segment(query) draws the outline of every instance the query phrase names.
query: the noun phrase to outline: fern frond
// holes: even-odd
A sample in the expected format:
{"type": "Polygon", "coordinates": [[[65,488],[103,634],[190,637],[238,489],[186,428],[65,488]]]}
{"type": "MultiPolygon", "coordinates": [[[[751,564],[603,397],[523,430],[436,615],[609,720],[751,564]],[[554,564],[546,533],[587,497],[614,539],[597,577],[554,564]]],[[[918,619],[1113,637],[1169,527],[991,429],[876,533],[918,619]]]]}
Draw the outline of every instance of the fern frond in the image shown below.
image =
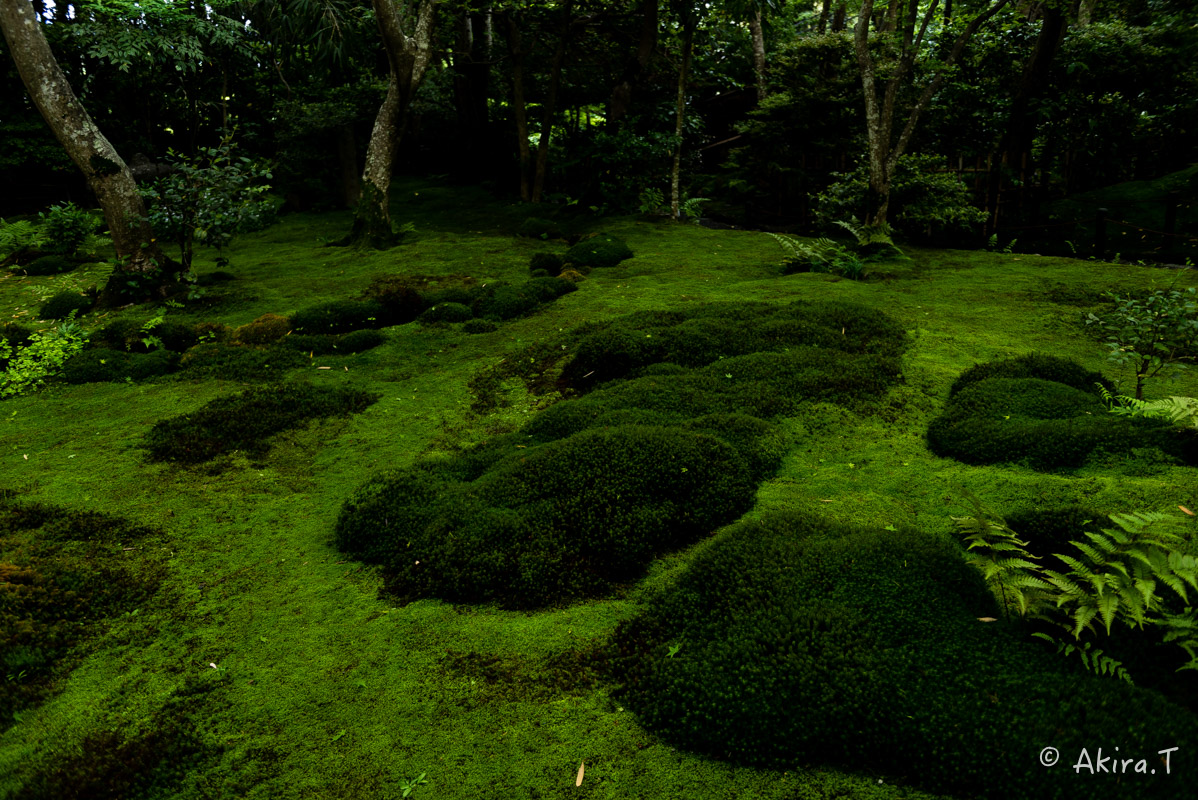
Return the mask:
{"type": "Polygon", "coordinates": [[[1031,634],[1036,638],[1040,638],[1056,647],[1057,653],[1067,657],[1076,653],[1087,670],[1096,674],[1114,677],[1133,685],[1135,684],[1122,662],[1104,654],[1104,650],[1093,648],[1090,642],[1083,642],[1076,645],[1058,640],[1047,634],[1039,632],[1031,634]]]}

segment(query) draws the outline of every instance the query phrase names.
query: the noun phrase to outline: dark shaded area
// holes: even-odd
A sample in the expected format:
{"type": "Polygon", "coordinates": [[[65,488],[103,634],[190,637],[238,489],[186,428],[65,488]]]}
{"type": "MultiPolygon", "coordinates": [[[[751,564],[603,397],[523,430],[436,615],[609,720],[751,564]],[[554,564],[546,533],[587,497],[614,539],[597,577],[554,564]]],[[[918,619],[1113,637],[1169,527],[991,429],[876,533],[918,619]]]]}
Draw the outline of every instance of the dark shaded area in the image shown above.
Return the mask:
{"type": "Polygon", "coordinates": [[[1137,797],[1187,798],[1191,789],[1178,778],[1193,769],[1198,719],[1155,692],[1084,672],[1081,666],[1030,640],[1013,624],[979,622],[978,617],[997,615],[993,598],[954,542],[915,530],[886,531],[837,525],[806,516],[776,514],[760,521],[742,522],[699,556],[673,586],[657,595],[643,614],[620,627],[614,639],[614,665],[623,686],[617,694],[647,726],[677,746],[741,764],[781,769],[818,765],[874,769],[927,790],[963,796],[1015,800],[1076,797],[1080,779],[1089,798],[1123,798],[1133,780],[1137,797]],[[1069,768],[1084,746],[1095,759],[1098,734],[1105,754],[1144,760],[1144,774],[1079,775],[1069,768]],[[1056,770],[1042,767],[1038,753],[1051,742],[1063,756],[1056,770]],[[1168,776],[1157,751],[1175,746],[1168,776]]]}

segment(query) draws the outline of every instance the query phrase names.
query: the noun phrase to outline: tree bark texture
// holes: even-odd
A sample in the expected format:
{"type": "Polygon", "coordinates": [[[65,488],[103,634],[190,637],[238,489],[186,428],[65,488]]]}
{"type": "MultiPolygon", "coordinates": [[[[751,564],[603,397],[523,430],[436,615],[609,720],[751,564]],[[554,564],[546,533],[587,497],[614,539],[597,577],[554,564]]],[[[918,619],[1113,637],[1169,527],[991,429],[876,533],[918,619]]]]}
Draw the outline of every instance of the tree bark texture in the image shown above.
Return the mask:
{"type": "Polygon", "coordinates": [[[574,24],[572,17],[574,0],[565,0],[561,13],[561,22],[557,44],[551,65],[549,86],[543,108],[542,121],[536,156],[535,169],[530,200],[534,203],[541,202],[547,173],[548,157],[553,128],[557,95],[559,89],[566,50],[574,24]]]}
{"type": "Polygon", "coordinates": [[[368,146],[362,180],[362,192],[356,208],[353,230],[343,243],[381,249],[393,246],[396,240],[391,223],[389,203],[390,182],[401,138],[408,121],[411,102],[422,80],[431,56],[431,41],[436,0],[422,0],[416,11],[413,35],[409,36],[403,30],[404,18],[410,15],[408,3],[399,4],[392,0],[371,0],[388,60],[389,70],[387,94],[379,110],[368,146]]]}
{"type": "Polygon", "coordinates": [[[520,21],[515,13],[509,11],[506,15],[507,39],[511,65],[512,101],[513,116],[516,128],[517,151],[519,163],[520,196],[522,202],[529,202],[531,198],[530,170],[532,161],[529,137],[524,79],[525,53],[520,27],[520,21]]]}
{"type": "Polygon", "coordinates": [[[689,14],[683,23],[683,51],[678,73],[676,104],[675,139],[675,147],[672,160],[670,180],[670,191],[671,217],[676,220],[680,218],[680,183],[681,161],[686,104],[686,87],[692,53],[696,22],[689,14]]]}
{"type": "Polygon", "coordinates": [[[31,3],[27,0],[0,0],[0,26],[23,83],[42,116],[74,164],[82,171],[104,214],[119,261],[101,298],[106,302],[127,301],[130,297],[128,283],[138,284],[135,294],[163,296],[172,280],[169,270],[158,272],[168,265],[146,220],[145,206],[129,168],[95,124],[74,93],[51,51],[31,3]]]}
{"type": "Polygon", "coordinates": [[[975,32],[1011,0],[995,0],[971,20],[956,38],[941,64],[909,110],[903,127],[896,139],[894,135],[896,106],[899,93],[910,76],[938,7],[938,0],[932,0],[920,19],[919,0],[890,0],[885,9],[875,13],[875,0],[863,0],[854,33],[854,51],[861,77],[866,116],[869,169],[870,175],[865,225],[883,227],[888,221],[891,178],[896,164],[906,150],[921,115],[943,83],[948,71],[960,58],[966,45],[975,32]],[[870,49],[870,26],[878,27],[878,33],[889,37],[894,54],[881,68],[870,49]],[[883,84],[877,77],[881,71],[887,76],[883,84]]]}
{"type": "Polygon", "coordinates": [[[757,102],[761,103],[766,97],[766,83],[765,79],[766,57],[762,12],[761,7],[756,7],[749,21],[749,26],[752,43],[754,72],[757,102]]]}
{"type": "Polygon", "coordinates": [[[639,12],[640,22],[637,48],[632,58],[626,64],[620,80],[613,90],[610,100],[607,121],[611,125],[616,126],[630,111],[633,88],[648,68],[653,53],[656,47],[658,32],[658,0],[642,0],[639,12]]]}

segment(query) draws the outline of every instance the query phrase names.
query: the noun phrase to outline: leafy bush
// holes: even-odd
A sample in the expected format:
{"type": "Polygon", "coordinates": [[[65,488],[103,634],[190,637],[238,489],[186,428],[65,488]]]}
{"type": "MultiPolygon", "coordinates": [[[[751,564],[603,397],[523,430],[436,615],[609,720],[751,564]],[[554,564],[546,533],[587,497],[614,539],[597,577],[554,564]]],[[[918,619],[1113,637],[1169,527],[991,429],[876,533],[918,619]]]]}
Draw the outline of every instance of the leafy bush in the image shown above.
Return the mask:
{"type": "Polygon", "coordinates": [[[151,460],[193,463],[206,461],[224,453],[239,451],[260,454],[268,449],[267,438],[281,431],[299,427],[310,419],[349,415],[364,410],[379,399],[380,395],[353,389],[334,389],[318,387],[305,383],[286,383],[249,390],[229,397],[218,398],[190,414],[173,417],[156,423],[145,439],[151,460]]]}
{"type": "Polygon", "coordinates": [[[1136,379],[1134,399],[1143,400],[1143,384],[1167,368],[1181,368],[1198,358],[1198,290],[1192,287],[1186,290],[1157,290],[1145,297],[1109,295],[1116,305],[1112,310],[1098,314],[1088,313],[1086,320],[1088,325],[1095,325],[1105,333],[1110,351],[1110,360],[1119,365],[1132,365],[1136,379]]]}
{"type": "Polygon", "coordinates": [[[548,276],[553,277],[557,276],[561,271],[564,263],[562,257],[552,253],[545,252],[541,252],[533,255],[530,260],[530,271],[543,270],[548,276]]]}
{"type": "Polygon", "coordinates": [[[92,299],[76,292],[67,290],[55,294],[42,303],[38,313],[39,319],[54,320],[60,320],[65,319],[72,314],[81,314],[91,309],[93,303],[92,299]]]}
{"type": "Polygon", "coordinates": [[[63,366],[62,377],[65,382],[73,384],[121,381],[128,379],[141,380],[171,373],[177,368],[181,355],[170,350],[161,349],[146,353],[137,353],[97,348],[83,350],[66,361],[63,366]]]}
{"type": "Polygon", "coordinates": [[[596,234],[577,243],[568,250],[564,257],[565,263],[584,267],[614,267],[622,261],[633,256],[633,252],[623,240],[608,234],[596,234]]]}
{"type": "Polygon", "coordinates": [[[637,578],[652,556],[695,540],[743,513],[752,503],[755,490],[743,461],[732,447],[710,435],[665,427],[623,426],[585,431],[541,447],[518,449],[510,445],[477,476],[467,460],[442,469],[430,464],[370,481],[343,508],[336,527],[337,546],[366,560],[383,562],[388,568],[387,589],[406,599],[433,596],[464,602],[497,601],[508,607],[533,607],[573,600],[609,590],[612,584],[637,578]]]}
{"type": "Polygon", "coordinates": [[[386,324],[386,312],[382,302],[375,300],[356,301],[352,300],[338,300],[298,311],[290,317],[291,327],[299,333],[318,334],[344,333],[365,328],[377,328],[386,324]]]}
{"type": "Polygon", "coordinates": [[[52,329],[31,334],[23,346],[16,337],[0,339],[0,362],[5,362],[5,370],[0,375],[0,398],[22,395],[39,388],[50,378],[58,375],[66,361],[85,347],[87,334],[73,319],[72,315],[68,314],[68,321],[52,329]]]}
{"type": "Polygon", "coordinates": [[[225,265],[224,250],[236,235],[264,228],[273,222],[276,211],[275,204],[264,196],[270,187],[264,182],[272,177],[269,167],[235,155],[235,147],[230,133],[216,147],[199,149],[195,157],[189,159],[171,151],[177,167],[173,173],[142,189],[148,208],[148,221],[158,236],[178,245],[184,271],[190,270],[196,242],[217,249],[217,265],[225,265]]]}
{"type": "MultiPolygon", "coordinates": [[[[622,685],[616,696],[649,728],[674,745],[742,764],[780,769],[822,765],[852,767],[867,763],[884,774],[902,776],[928,791],[1006,800],[1076,796],[1078,775],[1070,768],[1044,769],[1037,756],[1048,741],[1072,759],[1086,746],[1094,756],[1094,730],[1102,730],[1104,750],[1152,760],[1158,774],[1135,774],[1139,795],[1181,800],[1190,790],[1176,779],[1182,760],[1196,756],[1174,750],[1170,776],[1155,762],[1159,751],[1198,739],[1198,720],[1156,693],[1089,675],[1024,638],[1011,624],[978,622],[997,611],[980,575],[965,564],[958,546],[947,539],[913,530],[884,531],[835,525],[807,516],[775,514],[760,520],[739,523],[697,557],[672,586],[653,597],[643,615],[619,626],[611,652],[622,685]]],[[[1126,784],[1113,780],[1087,782],[1087,798],[1125,797],[1126,784]]]]}
{"type": "Polygon", "coordinates": [[[76,268],[77,264],[64,256],[58,255],[46,255],[38,258],[26,265],[19,267],[14,267],[14,271],[23,273],[30,276],[45,276],[66,273],[76,268]]]}
{"type": "Polygon", "coordinates": [[[39,214],[40,226],[46,238],[45,248],[52,253],[67,257],[72,257],[81,250],[99,227],[98,221],[87,211],[79,208],[72,203],[67,202],[53,206],[46,212],[39,214]]]}
{"type": "Polygon", "coordinates": [[[423,323],[457,323],[472,319],[474,315],[470,307],[460,303],[452,302],[443,302],[430,307],[420,314],[418,318],[423,323]]]}
{"type": "MultiPolygon", "coordinates": [[[[941,157],[909,154],[900,158],[892,175],[890,197],[890,218],[895,228],[909,236],[928,235],[934,231],[973,230],[986,219],[986,212],[973,206],[968,189],[956,174],[944,171],[941,157]]],[[[854,171],[837,175],[838,181],[816,196],[816,218],[826,224],[852,218],[867,219],[866,206],[869,183],[869,165],[863,162],[854,171]]]]}

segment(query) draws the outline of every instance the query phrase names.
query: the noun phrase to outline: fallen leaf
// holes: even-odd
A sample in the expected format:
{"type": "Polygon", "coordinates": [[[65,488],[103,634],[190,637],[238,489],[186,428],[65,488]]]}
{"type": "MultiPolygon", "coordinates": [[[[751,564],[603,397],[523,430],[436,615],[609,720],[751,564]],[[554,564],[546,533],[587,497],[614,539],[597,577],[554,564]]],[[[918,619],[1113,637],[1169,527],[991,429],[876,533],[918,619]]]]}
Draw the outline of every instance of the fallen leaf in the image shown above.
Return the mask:
{"type": "Polygon", "coordinates": [[[1195,516],[1195,513],[1184,506],[1180,505],[1177,507],[1184,513],[1190,516],[1195,516]]]}
{"type": "Polygon", "coordinates": [[[997,621],[997,619],[992,617],[979,617],[978,620],[979,621],[988,623],[997,621]]]}
{"type": "Polygon", "coordinates": [[[576,779],[576,787],[581,786],[583,780],[585,769],[585,763],[580,763],[576,779]]]}

